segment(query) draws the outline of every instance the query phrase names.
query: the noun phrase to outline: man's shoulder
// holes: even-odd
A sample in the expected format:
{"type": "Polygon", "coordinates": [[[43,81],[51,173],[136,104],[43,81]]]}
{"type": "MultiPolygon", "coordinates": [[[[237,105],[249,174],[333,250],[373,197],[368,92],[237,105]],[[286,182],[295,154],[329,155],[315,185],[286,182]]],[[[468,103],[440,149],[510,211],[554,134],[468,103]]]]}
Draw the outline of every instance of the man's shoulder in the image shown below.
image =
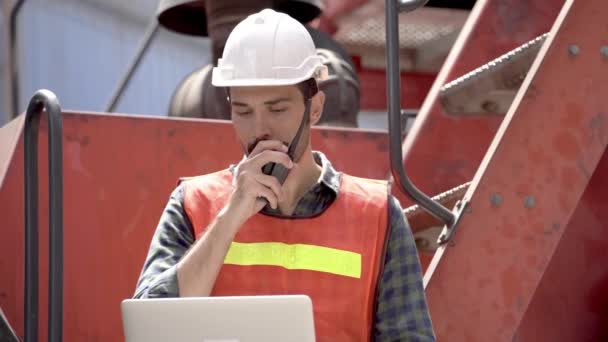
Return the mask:
{"type": "Polygon", "coordinates": [[[371,191],[375,193],[382,193],[385,197],[387,194],[389,182],[386,180],[367,178],[360,177],[341,172],[341,183],[342,187],[347,189],[354,190],[362,189],[367,191],[371,191]]]}
{"type": "Polygon", "coordinates": [[[183,177],[179,179],[178,186],[183,194],[183,198],[185,202],[200,201],[207,200],[211,201],[226,197],[230,192],[232,188],[232,174],[230,169],[223,170],[191,177],[183,177]]]}
{"type": "Polygon", "coordinates": [[[388,200],[389,191],[388,182],[383,180],[364,178],[350,175],[343,173],[341,175],[340,196],[345,196],[345,195],[354,200],[361,203],[366,203],[365,206],[369,208],[375,207],[380,208],[386,208],[388,200]]]}

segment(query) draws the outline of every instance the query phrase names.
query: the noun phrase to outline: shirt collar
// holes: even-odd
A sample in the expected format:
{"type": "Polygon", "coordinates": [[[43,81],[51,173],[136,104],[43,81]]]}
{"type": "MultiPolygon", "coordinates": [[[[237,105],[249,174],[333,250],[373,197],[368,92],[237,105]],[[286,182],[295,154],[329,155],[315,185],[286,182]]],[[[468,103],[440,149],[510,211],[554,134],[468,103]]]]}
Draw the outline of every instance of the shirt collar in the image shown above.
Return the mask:
{"type": "Polygon", "coordinates": [[[339,191],[340,183],[340,173],[335,170],[333,166],[329,160],[322,152],[318,151],[313,151],[313,157],[316,163],[320,165],[322,169],[320,177],[317,183],[319,184],[323,184],[333,191],[337,195],[339,191]]]}

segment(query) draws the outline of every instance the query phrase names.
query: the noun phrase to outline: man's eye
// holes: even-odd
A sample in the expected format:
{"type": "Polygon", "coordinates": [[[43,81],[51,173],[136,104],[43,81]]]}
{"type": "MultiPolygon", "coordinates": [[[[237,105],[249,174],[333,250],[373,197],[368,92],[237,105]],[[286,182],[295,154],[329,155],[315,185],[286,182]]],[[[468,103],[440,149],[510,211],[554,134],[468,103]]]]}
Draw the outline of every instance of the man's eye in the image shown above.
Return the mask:
{"type": "Polygon", "coordinates": [[[269,110],[273,113],[281,113],[286,111],[288,109],[286,108],[272,108],[269,110]]]}
{"type": "Polygon", "coordinates": [[[234,113],[240,116],[243,116],[248,115],[252,113],[252,111],[235,111],[234,113]]]}

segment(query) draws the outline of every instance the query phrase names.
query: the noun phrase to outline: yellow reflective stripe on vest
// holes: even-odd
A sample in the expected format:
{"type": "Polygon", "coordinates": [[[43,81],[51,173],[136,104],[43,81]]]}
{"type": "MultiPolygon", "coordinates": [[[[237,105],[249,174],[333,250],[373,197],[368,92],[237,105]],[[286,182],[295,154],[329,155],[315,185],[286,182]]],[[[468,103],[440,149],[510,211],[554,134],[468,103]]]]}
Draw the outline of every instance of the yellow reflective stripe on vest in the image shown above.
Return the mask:
{"type": "Polygon", "coordinates": [[[227,264],[247,266],[252,265],[261,265],[278,266],[290,269],[310,270],[357,278],[361,278],[361,255],[353,252],[325,247],[302,244],[289,244],[273,242],[251,243],[244,243],[232,242],[231,246],[225,259],[224,263],[227,264]]]}

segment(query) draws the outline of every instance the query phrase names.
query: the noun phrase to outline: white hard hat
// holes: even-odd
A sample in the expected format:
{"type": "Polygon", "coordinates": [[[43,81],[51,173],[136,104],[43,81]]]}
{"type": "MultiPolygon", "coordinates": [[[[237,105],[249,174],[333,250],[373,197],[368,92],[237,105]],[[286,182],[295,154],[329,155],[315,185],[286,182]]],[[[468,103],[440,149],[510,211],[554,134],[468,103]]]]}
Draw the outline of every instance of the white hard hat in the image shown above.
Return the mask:
{"type": "Polygon", "coordinates": [[[290,16],[269,9],[265,9],[258,13],[249,16],[235,27],[228,38],[222,56],[218,61],[218,65],[213,69],[212,84],[219,87],[250,86],[268,86],[291,85],[296,84],[311,78],[321,81],[327,78],[327,69],[321,57],[317,55],[313,40],[304,26],[290,16]]]}

